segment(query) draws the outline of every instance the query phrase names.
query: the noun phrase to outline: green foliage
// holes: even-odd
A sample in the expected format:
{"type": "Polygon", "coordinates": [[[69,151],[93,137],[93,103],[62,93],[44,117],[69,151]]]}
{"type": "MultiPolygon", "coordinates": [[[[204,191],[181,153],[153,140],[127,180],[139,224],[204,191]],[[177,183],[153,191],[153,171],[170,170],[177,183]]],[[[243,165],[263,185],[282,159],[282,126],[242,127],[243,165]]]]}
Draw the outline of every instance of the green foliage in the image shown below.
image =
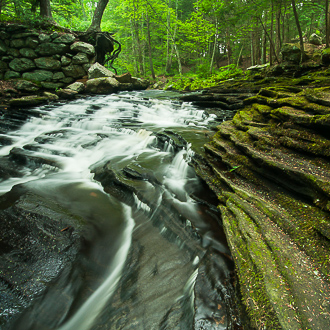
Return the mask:
{"type": "Polygon", "coordinates": [[[202,78],[195,74],[186,75],[182,77],[176,76],[170,78],[165,88],[173,88],[179,90],[193,90],[210,87],[219,84],[224,81],[238,76],[243,75],[243,71],[239,68],[232,64],[221,68],[213,74],[207,78],[202,78]]]}

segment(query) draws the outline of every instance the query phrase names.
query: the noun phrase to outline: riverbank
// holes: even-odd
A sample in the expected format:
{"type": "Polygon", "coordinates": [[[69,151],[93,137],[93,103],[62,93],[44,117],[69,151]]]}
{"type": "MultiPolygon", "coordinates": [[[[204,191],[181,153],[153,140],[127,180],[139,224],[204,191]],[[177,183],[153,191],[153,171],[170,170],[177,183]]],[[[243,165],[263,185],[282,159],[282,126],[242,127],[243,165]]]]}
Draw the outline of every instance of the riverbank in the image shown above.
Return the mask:
{"type": "Polygon", "coordinates": [[[329,327],[330,321],[329,253],[330,247],[330,217],[329,150],[330,144],[329,125],[330,105],[329,70],[325,68],[298,78],[281,77],[264,77],[252,83],[242,80],[227,81],[219,86],[208,89],[191,101],[201,105],[217,107],[224,106],[238,110],[234,118],[219,125],[213,138],[205,145],[206,159],[195,162],[196,171],[217,194],[223,223],[236,267],[242,304],[249,317],[251,327],[257,329],[324,329],[329,327]]]}

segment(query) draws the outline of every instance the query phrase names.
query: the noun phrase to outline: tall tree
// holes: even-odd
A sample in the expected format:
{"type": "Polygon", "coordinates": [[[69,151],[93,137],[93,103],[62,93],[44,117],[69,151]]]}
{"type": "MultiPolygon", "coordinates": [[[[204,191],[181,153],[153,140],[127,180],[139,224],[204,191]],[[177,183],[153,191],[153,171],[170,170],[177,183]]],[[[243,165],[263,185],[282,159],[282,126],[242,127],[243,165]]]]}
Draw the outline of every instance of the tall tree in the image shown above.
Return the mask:
{"type": "MultiPolygon", "coordinates": [[[[97,32],[101,31],[100,24],[101,26],[101,22],[104,11],[109,1],[110,0],[99,0],[95,9],[91,25],[90,26],[87,31],[88,32],[97,32]]],[[[48,1],[50,0],[46,0],[48,1]]]]}
{"type": "Polygon", "coordinates": [[[304,45],[302,32],[301,27],[299,20],[298,13],[297,13],[295,0],[291,0],[292,6],[292,7],[294,14],[296,25],[298,30],[300,46],[301,56],[301,61],[302,63],[305,57],[304,46],[304,45]]]}
{"type": "Polygon", "coordinates": [[[51,9],[50,0],[40,0],[40,16],[50,19],[52,19],[52,14],[51,9]]]}

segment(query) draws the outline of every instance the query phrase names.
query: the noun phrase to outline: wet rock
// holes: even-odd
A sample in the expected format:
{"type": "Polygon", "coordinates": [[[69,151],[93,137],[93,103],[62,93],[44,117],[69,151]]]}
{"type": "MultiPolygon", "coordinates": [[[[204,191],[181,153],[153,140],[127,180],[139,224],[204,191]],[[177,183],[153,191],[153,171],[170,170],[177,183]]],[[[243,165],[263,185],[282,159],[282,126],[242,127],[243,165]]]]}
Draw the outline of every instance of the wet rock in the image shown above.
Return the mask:
{"type": "Polygon", "coordinates": [[[77,91],[69,88],[65,88],[67,89],[60,89],[57,91],[57,95],[61,98],[66,99],[74,99],[75,97],[78,93],[77,91]]]}
{"type": "Polygon", "coordinates": [[[45,96],[51,101],[55,101],[59,99],[59,97],[55,94],[48,92],[43,92],[43,96],[45,96]]]}
{"type": "Polygon", "coordinates": [[[27,96],[19,98],[14,98],[10,100],[8,102],[10,106],[21,107],[27,107],[34,106],[47,103],[48,102],[48,98],[45,96],[34,95],[30,95],[28,96],[27,96]]]}
{"type": "Polygon", "coordinates": [[[134,77],[132,77],[131,80],[132,86],[133,84],[133,89],[138,90],[143,90],[148,88],[150,83],[148,80],[134,77]]]}
{"type": "MultiPolygon", "coordinates": [[[[114,77],[115,75],[114,73],[107,69],[103,66],[97,62],[96,62],[89,68],[88,73],[88,79],[100,78],[105,77],[114,77]]],[[[119,81],[117,78],[116,79],[119,81]]]]}
{"type": "Polygon", "coordinates": [[[83,93],[85,90],[85,85],[81,82],[76,82],[72,84],[68,86],[67,85],[67,89],[69,89],[77,92],[78,93],[83,93]]]}
{"type": "Polygon", "coordinates": [[[10,192],[0,198],[0,227],[2,234],[0,246],[1,256],[0,269],[1,277],[0,281],[1,289],[1,305],[9,312],[1,315],[0,324],[7,322],[16,314],[20,313],[24,309],[39,295],[47,289],[55,278],[69,265],[76,256],[81,246],[81,226],[79,217],[71,217],[65,209],[57,203],[42,196],[29,191],[21,186],[17,186],[10,192]]]}
{"type": "Polygon", "coordinates": [[[118,90],[119,88],[119,83],[115,78],[107,77],[105,78],[97,78],[91,79],[86,82],[86,92],[96,94],[106,94],[114,92],[118,90]]]}

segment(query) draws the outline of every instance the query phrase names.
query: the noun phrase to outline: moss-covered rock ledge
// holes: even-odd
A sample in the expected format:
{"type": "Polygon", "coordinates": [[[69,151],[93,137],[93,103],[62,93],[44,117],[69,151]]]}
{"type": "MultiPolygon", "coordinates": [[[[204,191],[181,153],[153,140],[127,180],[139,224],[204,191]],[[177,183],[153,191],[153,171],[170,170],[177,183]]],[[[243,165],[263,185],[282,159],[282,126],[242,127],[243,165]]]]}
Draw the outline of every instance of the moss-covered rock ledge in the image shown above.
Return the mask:
{"type": "Polygon", "coordinates": [[[230,247],[236,264],[242,303],[246,310],[252,327],[258,329],[303,329],[324,330],[330,328],[330,138],[330,88],[310,89],[300,90],[289,87],[263,88],[257,95],[244,100],[244,109],[237,113],[232,121],[222,122],[212,141],[205,146],[207,156],[205,162],[197,164],[196,168],[199,173],[218,194],[223,221],[230,247]]]}

